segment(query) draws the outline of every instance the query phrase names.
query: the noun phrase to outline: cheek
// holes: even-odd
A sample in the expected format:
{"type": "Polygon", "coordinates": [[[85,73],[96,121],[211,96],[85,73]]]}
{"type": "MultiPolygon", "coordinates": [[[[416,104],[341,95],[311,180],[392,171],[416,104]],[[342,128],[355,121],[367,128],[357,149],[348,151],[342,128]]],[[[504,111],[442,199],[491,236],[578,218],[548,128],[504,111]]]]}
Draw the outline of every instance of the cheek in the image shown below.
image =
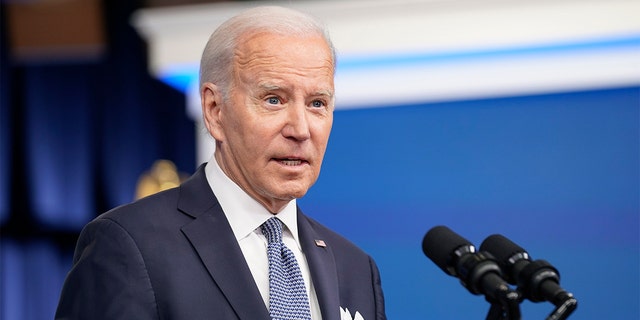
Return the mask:
{"type": "Polygon", "coordinates": [[[255,131],[256,125],[255,123],[246,113],[238,112],[242,110],[233,109],[234,107],[227,109],[224,115],[222,124],[225,130],[224,130],[228,140],[237,148],[245,147],[247,144],[252,142],[253,131],[255,131]]]}
{"type": "Polygon", "coordinates": [[[238,130],[235,134],[237,134],[236,142],[236,148],[243,153],[243,157],[245,161],[249,161],[248,166],[260,166],[260,160],[264,158],[264,156],[269,154],[269,150],[273,143],[273,134],[272,130],[266,130],[266,128],[255,123],[251,125],[245,125],[242,130],[238,130]]]}
{"type": "Polygon", "coordinates": [[[316,132],[318,146],[324,150],[325,149],[328,142],[332,127],[332,121],[328,120],[327,120],[318,125],[316,132]]]}

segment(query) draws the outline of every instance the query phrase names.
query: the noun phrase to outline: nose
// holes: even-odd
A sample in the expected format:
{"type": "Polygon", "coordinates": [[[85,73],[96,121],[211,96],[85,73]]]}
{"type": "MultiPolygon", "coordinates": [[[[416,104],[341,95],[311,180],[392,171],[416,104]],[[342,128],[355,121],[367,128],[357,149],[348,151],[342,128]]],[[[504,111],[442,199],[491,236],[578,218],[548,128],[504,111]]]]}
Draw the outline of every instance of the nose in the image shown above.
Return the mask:
{"type": "Polygon", "coordinates": [[[290,105],[286,112],[286,124],[283,129],[282,134],[287,138],[294,139],[300,141],[306,140],[310,138],[310,128],[309,124],[308,113],[304,104],[296,104],[294,105],[290,105]]]}

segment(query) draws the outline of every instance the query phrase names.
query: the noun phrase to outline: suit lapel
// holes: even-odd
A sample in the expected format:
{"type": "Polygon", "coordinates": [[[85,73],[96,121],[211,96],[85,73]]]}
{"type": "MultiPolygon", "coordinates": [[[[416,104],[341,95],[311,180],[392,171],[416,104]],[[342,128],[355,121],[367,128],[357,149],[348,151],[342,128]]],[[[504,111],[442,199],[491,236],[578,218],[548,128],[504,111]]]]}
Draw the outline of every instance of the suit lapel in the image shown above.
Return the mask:
{"type": "Polygon", "coordinates": [[[267,308],[266,308],[230,226],[218,202],[207,183],[204,171],[202,165],[192,177],[181,186],[179,205],[180,210],[196,219],[182,227],[182,231],[196,250],[206,268],[240,319],[270,319],[267,308]]]}
{"type": "Polygon", "coordinates": [[[325,243],[325,247],[317,245],[316,240],[324,240],[313,227],[307,217],[298,209],[298,230],[302,248],[306,257],[315,289],[322,314],[324,320],[340,320],[338,277],[333,253],[331,247],[331,243],[325,243]]]}

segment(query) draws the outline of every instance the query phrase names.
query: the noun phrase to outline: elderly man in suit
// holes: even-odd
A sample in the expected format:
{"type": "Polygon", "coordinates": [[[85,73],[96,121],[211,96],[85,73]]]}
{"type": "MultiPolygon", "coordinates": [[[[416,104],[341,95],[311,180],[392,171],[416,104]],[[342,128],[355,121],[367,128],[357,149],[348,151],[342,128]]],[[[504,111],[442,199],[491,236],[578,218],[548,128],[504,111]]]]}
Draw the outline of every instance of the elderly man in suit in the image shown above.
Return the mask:
{"type": "Polygon", "coordinates": [[[335,51],[325,30],[320,23],[306,14],[279,7],[258,7],[244,12],[223,23],[211,36],[203,52],[200,73],[202,111],[205,126],[217,145],[210,162],[199,167],[194,175],[180,186],[114,209],[98,217],[84,228],[77,243],[73,267],[66,279],[56,315],[57,319],[286,319],[385,319],[384,302],[378,270],[372,258],[347,240],[304,214],[295,202],[317,181],[332,125],[334,102],[335,51]]]}

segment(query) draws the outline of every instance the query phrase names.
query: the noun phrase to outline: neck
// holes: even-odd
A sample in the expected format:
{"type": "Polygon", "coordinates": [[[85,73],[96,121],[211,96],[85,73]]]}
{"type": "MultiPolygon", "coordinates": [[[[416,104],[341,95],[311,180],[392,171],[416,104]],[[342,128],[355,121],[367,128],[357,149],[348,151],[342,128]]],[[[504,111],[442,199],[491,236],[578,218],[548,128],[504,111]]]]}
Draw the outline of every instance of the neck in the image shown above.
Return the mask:
{"type": "Polygon", "coordinates": [[[218,165],[225,175],[239,187],[248,195],[259,203],[272,214],[275,215],[284,209],[291,200],[294,200],[294,198],[286,199],[270,198],[266,197],[262,197],[257,193],[253,191],[240,182],[238,177],[232,173],[230,169],[226,166],[222,156],[217,147],[214,153],[214,158],[218,165]]]}

